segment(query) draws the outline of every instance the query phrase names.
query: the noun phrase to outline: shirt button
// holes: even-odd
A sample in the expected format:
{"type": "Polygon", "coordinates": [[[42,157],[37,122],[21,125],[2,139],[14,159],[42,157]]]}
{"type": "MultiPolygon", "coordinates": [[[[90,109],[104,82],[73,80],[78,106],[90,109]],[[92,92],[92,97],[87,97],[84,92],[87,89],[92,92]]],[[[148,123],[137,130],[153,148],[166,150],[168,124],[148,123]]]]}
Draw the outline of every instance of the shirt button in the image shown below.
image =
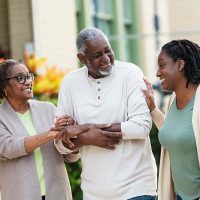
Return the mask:
{"type": "Polygon", "coordinates": [[[100,96],[98,96],[97,99],[100,99],[100,96]]]}
{"type": "Polygon", "coordinates": [[[98,91],[101,91],[100,87],[99,89],[98,87],[98,91]]]}
{"type": "Polygon", "coordinates": [[[100,81],[97,81],[97,84],[100,84],[100,81]]]}

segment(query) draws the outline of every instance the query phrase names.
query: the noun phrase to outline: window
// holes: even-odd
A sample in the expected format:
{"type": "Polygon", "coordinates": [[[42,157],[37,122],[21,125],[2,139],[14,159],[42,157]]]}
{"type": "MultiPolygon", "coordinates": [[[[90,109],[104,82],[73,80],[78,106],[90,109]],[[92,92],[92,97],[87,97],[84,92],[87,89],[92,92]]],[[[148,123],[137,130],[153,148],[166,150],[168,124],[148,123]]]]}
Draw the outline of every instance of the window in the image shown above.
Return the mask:
{"type": "Polygon", "coordinates": [[[113,14],[113,9],[112,0],[90,0],[92,1],[93,9],[92,8],[93,24],[94,26],[103,30],[108,37],[111,35],[112,35],[112,28],[113,14]]]}

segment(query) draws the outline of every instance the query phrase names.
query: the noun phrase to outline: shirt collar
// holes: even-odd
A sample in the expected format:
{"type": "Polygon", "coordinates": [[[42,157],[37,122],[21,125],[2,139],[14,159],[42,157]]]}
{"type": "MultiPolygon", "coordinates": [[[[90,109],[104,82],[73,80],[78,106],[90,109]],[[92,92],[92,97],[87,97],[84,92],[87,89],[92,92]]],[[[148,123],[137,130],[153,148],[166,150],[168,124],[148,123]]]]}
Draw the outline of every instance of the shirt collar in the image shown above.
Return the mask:
{"type": "Polygon", "coordinates": [[[87,66],[85,66],[86,68],[86,75],[89,81],[92,82],[96,82],[100,80],[106,80],[112,77],[113,75],[114,69],[114,65],[113,63],[111,73],[108,75],[104,77],[96,79],[94,78],[90,75],[89,75],[87,66]]]}

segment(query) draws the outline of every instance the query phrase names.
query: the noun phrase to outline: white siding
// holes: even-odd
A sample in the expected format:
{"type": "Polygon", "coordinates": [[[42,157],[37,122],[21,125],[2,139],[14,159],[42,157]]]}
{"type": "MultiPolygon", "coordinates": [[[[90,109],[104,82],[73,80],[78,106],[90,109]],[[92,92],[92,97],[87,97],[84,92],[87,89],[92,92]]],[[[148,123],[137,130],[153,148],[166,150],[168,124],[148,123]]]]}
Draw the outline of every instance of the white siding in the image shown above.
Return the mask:
{"type": "Polygon", "coordinates": [[[75,4],[75,0],[61,0],[57,1],[53,0],[32,0],[33,16],[33,27],[35,48],[36,54],[40,57],[42,56],[47,57],[50,64],[56,64],[58,67],[63,68],[70,67],[74,68],[78,67],[76,55],[76,48],[75,44],[76,34],[76,21],[75,4]]]}
{"type": "Polygon", "coordinates": [[[0,30],[1,28],[0,35],[0,48],[2,48],[4,50],[9,50],[9,40],[8,27],[8,23],[7,6],[7,1],[3,0],[0,0],[0,30]]]}
{"type": "Polygon", "coordinates": [[[19,58],[23,58],[25,44],[28,42],[32,42],[33,39],[32,34],[32,21],[30,5],[30,1],[28,0],[8,0],[8,4],[9,22],[9,29],[10,43],[11,53],[11,57],[14,58],[18,59],[19,58]]]}

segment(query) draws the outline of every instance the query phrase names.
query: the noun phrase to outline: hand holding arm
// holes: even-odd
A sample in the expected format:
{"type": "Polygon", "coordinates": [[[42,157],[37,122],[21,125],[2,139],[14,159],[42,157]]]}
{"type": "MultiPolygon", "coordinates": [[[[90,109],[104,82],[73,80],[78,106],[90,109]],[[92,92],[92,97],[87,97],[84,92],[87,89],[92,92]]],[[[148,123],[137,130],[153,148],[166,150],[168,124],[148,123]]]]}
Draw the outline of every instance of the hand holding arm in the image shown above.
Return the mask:
{"type": "Polygon", "coordinates": [[[50,130],[59,131],[60,131],[57,137],[57,139],[58,139],[62,138],[62,142],[63,140],[67,145],[68,143],[69,147],[74,147],[74,145],[70,139],[75,138],[79,135],[83,133],[84,132],[88,131],[89,127],[89,125],[85,124],[87,125],[74,125],[66,126],[65,128],[61,127],[55,127],[50,130]]]}
{"type": "Polygon", "coordinates": [[[61,126],[61,128],[59,127],[52,128],[51,130],[58,130],[60,131],[59,136],[60,137],[62,137],[62,140],[72,148],[73,146],[74,148],[74,145],[71,140],[72,138],[76,138],[79,135],[85,132],[87,132],[91,129],[101,129],[110,127],[110,124],[85,124],[83,125],[74,125],[68,126],[63,129],[61,126]]]}
{"type": "Polygon", "coordinates": [[[106,131],[96,127],[93,127],[86,132],[79,135],[77,139],[74,139],[74,144],[76,144],[80,146],[87,145],[91,145],[100,147],[108,149],[115,149],[115,146],[120,143],[120,142],[122,138],[122,134],[123,133],[119,132],[106,131]]]}
{"type": "Polygon", "coordinates": [[[74,125],[75,123],[75,122],[72,117],[65,115],[57,117],[56,117],[54,122],[54,126],[57,127],[63,126],[74,125]]]}
{"type": "Polygon", "coordinates": [[[148,106],[151,112],[151,115],[154,122],[157,128],[159,129],[162,125],[164,121],[164,114],[157,108],[156,107],[154,99],[154,93],[153,88],[149,81],[145,78],[144,77],[145,84],[146,82],[147,89],[141,89],[144,94],[146,98],[145,97],[148,106]]]}

